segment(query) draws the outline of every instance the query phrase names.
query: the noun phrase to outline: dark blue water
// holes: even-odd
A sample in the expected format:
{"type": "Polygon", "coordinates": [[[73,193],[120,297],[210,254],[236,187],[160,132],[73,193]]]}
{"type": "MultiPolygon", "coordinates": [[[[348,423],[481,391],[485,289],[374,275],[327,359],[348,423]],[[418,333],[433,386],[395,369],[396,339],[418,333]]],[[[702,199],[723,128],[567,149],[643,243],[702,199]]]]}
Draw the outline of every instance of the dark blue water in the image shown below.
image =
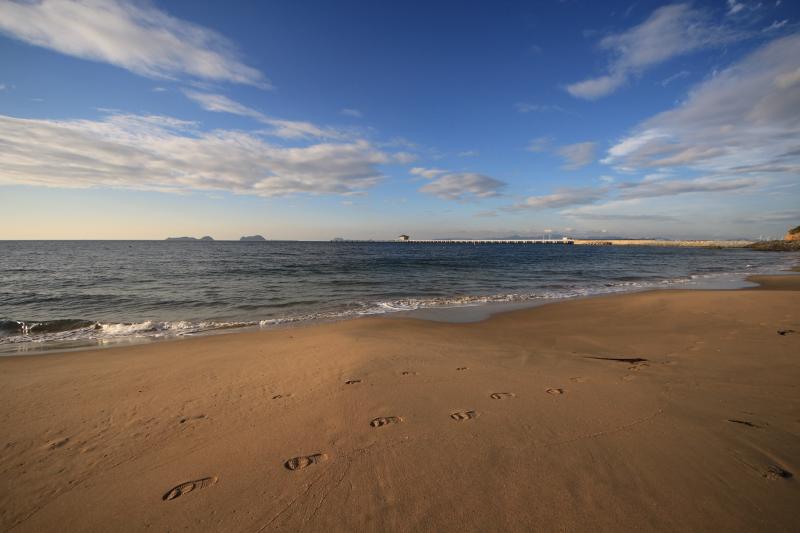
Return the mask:
{"type": "Polygon", "coordinates": [[[442,245],[395,243],[87,241],[0,241],[0,352],[10,353],[77,342],[104,343],[110,339],[175,336],[241,326],[268,326],[288,322],[334,319],[436,306],[474,305],[486,302],[522,302],[660,287],[688,287],[704,279],[741,279],[745,274],[776,271],[794,263],[795,257],[747,250],[639,247],[603,247],[552,245],[442,245]]]}

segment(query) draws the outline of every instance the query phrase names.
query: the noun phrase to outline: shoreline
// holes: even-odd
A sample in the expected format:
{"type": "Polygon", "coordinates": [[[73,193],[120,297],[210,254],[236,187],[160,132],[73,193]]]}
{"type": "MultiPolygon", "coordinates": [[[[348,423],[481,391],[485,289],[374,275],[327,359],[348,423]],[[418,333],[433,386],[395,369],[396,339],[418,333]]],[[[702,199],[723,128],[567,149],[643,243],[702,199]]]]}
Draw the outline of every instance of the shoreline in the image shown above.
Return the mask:
{"type": "MultiPolygon", "coordinates": [[[[613,287],[608,290],[587,294],[524,298],[516,301],[493,300],[495,296],[467,296],[453,299],[476,299],[476,303],[425,305],[410,309],[398,309],[350,314],[332,313],[321,313],[317,316],[298,315],[249,323],[221,322],[212,327],[197,326],[197,331],[146,334],[147,331],[125,335],[11,343],[0,344],[0,358],[33,356],[54,353],[104,349],[208,336],[309,327],[321,324],[334,323],[372,317],[399,318],[409,317],[438,322],[470,323],[479,322],[497,314],[568,301],[612,295],[664,290],[735,290],[748,288],[749,278],[756,274],[723,272],[710,275],[693,275],[691,279],[652,281],[650,286],[627,288],[613,287]]],[[[800,267],[795,266],[771,271],[766,275],[771,275],[781,272],[800,272],[800,267]]],[[[135,326],[138,324],[115,324],[125,326],[135,326]]]]}
{"type": "Polygon", "coordinates": [[[187,528],[234,531],[277,530],[509,530],[698,530],[713,527],[733,531],[791,531],[796,519],[800,448],[800,367],[796,355],[800,346],[799,275],[758,277],[761,288],[729,291],[667,290],[607,295],[498,314],[478,323],[447,323],[407,318],[375,317],[296,328],[208,336],[98,350],[0,358],[0,420],[7,429],[0,466],[0,529],[17,531],[68,530],[96,531],[187,528]]]}

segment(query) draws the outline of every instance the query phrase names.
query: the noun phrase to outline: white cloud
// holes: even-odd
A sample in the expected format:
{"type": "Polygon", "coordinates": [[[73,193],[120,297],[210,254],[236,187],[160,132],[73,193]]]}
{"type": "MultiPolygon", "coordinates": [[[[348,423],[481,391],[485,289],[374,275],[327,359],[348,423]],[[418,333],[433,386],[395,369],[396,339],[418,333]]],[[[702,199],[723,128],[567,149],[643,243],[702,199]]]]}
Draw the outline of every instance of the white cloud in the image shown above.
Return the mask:
{"type": "Polygon", "coordinates": [[[466,150],[468,151],[464,151],[457,153],[458,158],[459,157],[477,157],[480,153],[479,151],[475,150],[466,150]]]}
{"type": "Polygon", "coordinates": [[[745,6],[744,4],[735,0],[727,0],[728,8],[728,14],[731,15],[735,14],[743,10],[745,6]]]}
{"type": "Polygon", "coordinates": [[[689,179],[667,179],[645,180],[638,182],[630,182],[622,183],[617,186],[621,193],[620,197],[624,199],[643,198],[649,198],[665,196],[674,196],[680,194],[703,192],[711,192],[732,191],[749,188],[759,184],[756,180],[749,178],[727,179],[708,177],[689,179]]]}
{"type": "Polygon", "coordinates": [[[5,0],[0,3],[0,32],[31,44],[80,58],[108,63],[147,77],[160,78],[174,78],[185,76],[207,80],[240,83],[268,89],[269,83],[259,71],[241,62],[233,45],[226,38],[212,30],[171,16],[147,3],[121,0],[47,0],[18,2],[5,0]]]}
{"type": "Polygon", "coordinates": [[[424,177],[432,180],[418,190],[421,192],[434,195],[443,199],[452,200],[460,200],[486,198],[497,196],[502,189],[506,186],[505,182],[496,179],[479,173],[443,171],[439,169],[430,169],[416,168],[411,170],[412,174],[424,177]]]}
{"type": "Polygon", "coordinates": [[[599,201],[607,195],[608,188],[604,187],[597,188],[593,187],[583,187],[579,188],[563,188],[557,189],[555,193],[541,196],[532,196],[526,199],[523,203],[512,206],[512,209],[545,209],[562,208],[571,206],[591,204],[599,201]]]}
{"type": "Polygon", "coordinates": [[[608,95],[624,84],[627,80],[627,74],[619,73],[615,73],[611,75],[606,75],[574,83],[567,86],[567,90],[572,96],[590,100],[594,100],[608,95]]]}
{"type": "Polygon", "coordinates": [[[666,78],[660,82],[661,87],[665,87],[675,81],[686,77],[690,75],[690,72],[686,70],[681,71],[676,73],[666,78]]]}
{"type": "Polygon", "coordinates": [[[613,57],[608,68],[608,73],[598,77],[571,84],[566,87],[567,91],[575,97],[593,100],[610,94],[627,82],[631,76],[638,74],[648,67],[661,63],[671,58],[705,48],[716,47],[740,38],[741,34],[725,26],[712,24],[707,13],[701,10],[693,8],[688,4],[677,4],[660,7],[656,10],[642,23],[623,33],[610,35],[600,40],[600,48],[611,53],[613,57]]]}
{"type": "Polygon", "coordinates": [[[235,101],[224,95],[208,93],[191,90],[183,90],[184,94],[190,99],[196,102],[205,110],[215,112],[221,112],[251,117],[260,120],[268,118],[264,114],[254,109],[235,101]]]}
{"type": "Polygon", "coordinates": [[[773,31],[781,28],[785,26],[789,22],[788,19],[786,19],[779,21],[775,20],[771,25],[767,27],[762,30],[764,32],[773,31]]]}
{"type": "Polygon", "coordinates": [[[356,109],[349,108],[345,108],[340,111],[340,114],[351,117],[356,118],[363,118],[363,113],[360,111],[356,109]]]}
{"type": "Polygon", "coordinates": [[[440,175],[444,174],[448,172],[447,170],[432,168],[415,167],[410,170],[410,174],[417,176],[427,179],[433,179],[440,175]]]}
{"type": "Polygon", "coordinates": [[[669,215],[647,214],[643,214],[635,213],[631,214],[615,213],[604,213],[582,212],[576,211],[574,212],[565,212],[559,213],[564,216],[586,220],[605,221],[672,221],[678,218],[669,215]]]}
{"type": "MultiPolygon", "coordinates": [[[[602,186],[572,187],[559,188],[553,194],[529,197],[522,203],[511,206],[507,209],[527,209],[531,208],[548,209],[582,206],[603,202],[602,207],[611,207],[644,198],[666,197],[692,193],[737,191],[754,187],[759,184],[758,180],[751,178],[725,179],[709,176],[687,179],[672,179],[662,174],[650,174],[641,180],[616,183],[601,176],[602,186]]],[[[584,211],[573,210],[563,213],[574,217],[579,213],[584,214],[584,211]]]]}
{"type": "Polygon", "coordinates": [[[592,142],[584,142],[563,146],[558,149],[558,154],[564,158],[566,162],[564,169],[575,170],[581,168],[592,163],[594,159],[596,147],[596,143],[592,142]]]}
{"type": "Polygon", "coordinates": [[[800,173],[800,57],[800,35],[778,39],[761,47],[742,60],[695,87],[684,102],[675,108],[657,115],[642,123],[628,136],[610,148],[603,162],[633,171],[654,168],[683,167],[713,176],[734,178],[746,175],[785,175],[787,179],[800,173]]]}
{"type": "Polygon", "coordinates": [[[184,94],[207,111],[228,113],[252,118],[272,127],[268,134],[287,139],[319,138],[326,139],[343,139],[347,137],[346,133],[330,128],[322,127],[306,121],[296,121],[272,118],[259,111],[235,101],[224,95],[208,93],[190,90],[183,90],[184,94]]]}
{"type": "Polygon", "coordinates": [[[9,87],[5,84],[0,84],[0,91],[3,91],[7,89],[9,87]]]}
{"type": "Polygon", "coordinates": [[[344,143],[321,143],[300,147],[284,147],[272,145],[256,135],[231,130],[199,131],[197,124],[162,116],[110,115],[101,120],[52,120],[22,119],[0,115],[0,180],[1,184],[78,188],[101,187],[179,192],[212,190],[263,196],[275,196],[299,193],[348,195],[362,192],[377,184],[383,177],[377,166],[391,162],[391,157],[362,140],[344,143]]]}

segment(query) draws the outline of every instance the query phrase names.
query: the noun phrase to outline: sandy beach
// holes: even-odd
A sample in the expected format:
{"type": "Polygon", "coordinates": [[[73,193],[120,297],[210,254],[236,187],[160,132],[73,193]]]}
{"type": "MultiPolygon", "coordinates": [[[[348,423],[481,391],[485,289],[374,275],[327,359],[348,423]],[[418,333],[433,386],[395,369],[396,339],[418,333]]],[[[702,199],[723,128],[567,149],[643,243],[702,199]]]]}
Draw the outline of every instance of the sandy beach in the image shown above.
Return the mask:
{"type": "Polygon", "coordinates": [[[680,531],[798,531],[800,513],[800,275],[756,277],[761,289],[728,291],[655,291],[570,301],[497,315],[480,323],[454,324],[399,318],[370,318],[298,328],[231,334],[70,353],[0,358],[0,417],[3,453],[0,462],[0,531],[680,531]]]}

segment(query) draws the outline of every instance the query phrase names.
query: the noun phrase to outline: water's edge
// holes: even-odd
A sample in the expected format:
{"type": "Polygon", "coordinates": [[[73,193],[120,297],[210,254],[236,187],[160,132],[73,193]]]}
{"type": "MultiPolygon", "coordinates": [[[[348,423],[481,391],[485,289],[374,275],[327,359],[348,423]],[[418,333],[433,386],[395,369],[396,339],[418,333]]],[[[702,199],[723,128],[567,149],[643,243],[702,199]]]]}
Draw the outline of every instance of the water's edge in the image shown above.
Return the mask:
{"type": "Polygon", "coordinates": [[[624,284],[589,293],[565,293],[558,295],[501,295],[419,299],[409,298],[390,303],[382,303],[365,310],[343,313],[325,313],[289,316],[282,318],[248,322],[148,322],[132,324],[112,324],[88,323],[77,331],[83,330],[87,335],[75,338],[76,329],[68,329],[63,332],[66,338],[59,339],[57,334],[39,339],[22,336],[15,342],[0,342],[0,357],[35,355],[90,350],[190,338],[202,336],[303,327],[373,316],[382,316],[454,323],[479,322],[497,314],[526,309],[563,301],[598,297],[607,295],[678,289],[689,290],[737,290],[755,287],[758,285],[745,279],[751,275],[792,274],[783,262],[774,268],[755,272],[734,272],[692,276],[687,278],[646,283],[624,284]]]}

